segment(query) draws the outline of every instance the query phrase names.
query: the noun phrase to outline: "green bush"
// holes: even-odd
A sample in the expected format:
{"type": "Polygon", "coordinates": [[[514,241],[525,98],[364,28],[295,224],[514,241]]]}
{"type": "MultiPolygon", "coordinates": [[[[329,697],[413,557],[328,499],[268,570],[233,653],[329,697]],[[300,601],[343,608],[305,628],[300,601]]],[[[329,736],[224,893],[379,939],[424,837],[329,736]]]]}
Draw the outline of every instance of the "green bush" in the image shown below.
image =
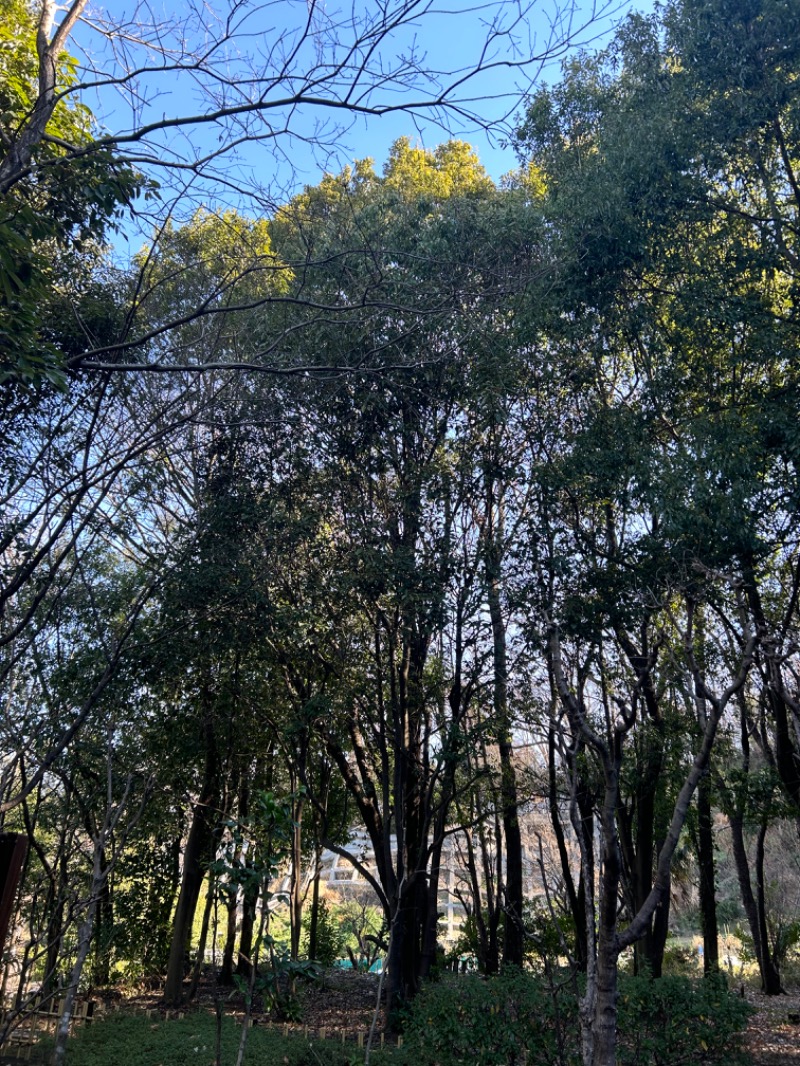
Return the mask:
{"type": "MultiPolygon", "coordinates": [[[[565,991],[554,1001],[543,978],[516,971],[489,980],[475,975],[447,975],[439,982],[426,986],[407,1011],[403,1048],[374,1052],[373,1066],[513,1066],[525,1060],[529,1066],[579,1066],[580,1036],[575,996],[565,991]]],[[[645,978],[625,978],[620,981],[618,1066],[686,1066],[697,1063],[731,1066],[742,1061],[739,1045],[749,1009],[745,1002],[728,991],[723,980],[691,980],[680,977],[663,977],[655,982],[645,978]]],[[[213,1061],[215,1023],[212,1015],[197,1011],[180,1020],[166,1021],[119,1013],[80,1030],[69,1040],[69,1066],[107,1066],[118,1063],[128,1066],[206,1066],[213,1061]]],[[[278,1063],[287,1066],[348,1066],[354,1060],[363,1062],[363,1050],[334,1041],[309,1040],[296,1033],[284,1038],[281,1032],[257,1025],[249,1035],[245,1064],[251,1066],[278,1063]]],[[[234,1063],[241,1029],[229,1016],[223,1020],[223,1065],[234,1063]]]]}
{"type": "MultiPolygon", "coordinates": [[[[572,1066],[580,1062],[580,1032],[576,996],[564,988],[555,1002],[543,977],[515,971],[490,980],[475,976],[453,977],[425,988],[410,1007],[406,1019],[405,1061],[411,1066],[455,1066],[464,1062],[482,1066],[506,1066],[526,1060],[529,1066],[572,1066]]],[[[740,1060],[740,1040],[750,1010],[745,1002],[728,991],[723,980],[666,976],[659,979],[620,977],[618,1063],[622,1066],[681,1066],[692,1062],[732,1066],[740,1060]]]]}
{"type": "Polygon", "coordinates": [[[655,981],[646,977],[627,977],[621,980],[618,1007],[619,1046],[618,1059],[619,1066],[677,1066],[684,1063],[718,1063],[730,1066],[742,1060],[740,1050],[741,1036],[746,1026],[750,1009],[744,1000],[729,991],[723,977],[692,980],[681,976],[666,975],[655,981]]]}
{"type": "Polygon", "coordinates": [[[453,976],[425,987],[412,1003],[405,1018],[405,1061],[416,1066],[449,1066],[460,1063],[470,1063],[476,1066],[506,1066],[523,1061],[527,1054],[527,1063],[567,1065],[577,1061],[578,1036],[574,1022],[568,1019],[569,1047],[559,1047],[559,1026],[556,1005],[544,983],[532,976],[518,971],[510,971],[498,977],[488,979],[475,975],[453,976]]]}
{"type": "MultiPolygon", "coordinates": [[[[332,913],[328,902],[324,899],[320,899],[318,904],[317,919],[316,950],[314,960],[324,966],[332,966],[342,953],[344,946],[345,937],[337,916],[332,913]]],[[[308,951],[308,942],[311,920],[310,912],[304,916],[303,924],[305,934],[304,947],[308,951]]]]}

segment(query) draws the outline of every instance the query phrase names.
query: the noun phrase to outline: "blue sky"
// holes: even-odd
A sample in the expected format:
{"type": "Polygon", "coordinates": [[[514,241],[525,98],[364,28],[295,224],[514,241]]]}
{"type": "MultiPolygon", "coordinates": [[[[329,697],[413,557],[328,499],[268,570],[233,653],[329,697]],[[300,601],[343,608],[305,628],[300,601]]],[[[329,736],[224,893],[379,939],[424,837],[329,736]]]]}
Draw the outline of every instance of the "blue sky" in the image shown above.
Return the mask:
{"type": "MultiPolygon", "coordinates": [[[[211,0],[207,3],[166,5],[163,0],[136,5],[129,0],[109,0],[88,9],[86,21],[75,33],[71,49],[85,65],[113,75],[122,70],[122,60],[147,71],[121,89],[105,86],[85,92],[84,101],[111,133],[178,116],[207,114],[216,105],[237,105],[262,92],[256,78],[281,67],[292,48],[300,42],[286,76],[277,81],[269,99],[278,100],[309,71],[329,74],[331,58],[342,60],[351,18],[371,17],[379,0],[298,0],[270,2],[211,0]],[[166,70],[158,49],[137,42],[137,38],[165,45],[177,70],[166,70]],[[202,52],[211,58],[202,68],[191,69],[190,57],[202,52]],[[314,31],[302,40],[302,28],[309,23],[314,31]],[[225,20],[234,13],[225,42],[225,20]],[[99,33],[104,24],[113,36],[99,33]]],[[[354,158],[372,157],[379,169],[397,137],[405,135],[429,148],[454,135],[470,142],[495,180],[515,166],[514,151],[502,145],[502,124],[489,131],[458,114],[432,116],[423,110],[374,118],[311,105],[291,110],[276,108],[261,117],[223,123],[205,123],[154,132],[148,147],[149,155],[185,165],[223,148],[225,153],[198,173],[154,168],[166,197],[185,218],[201,203],[230,204],[250,213],[265,213],[306,184],[317,184],[325,170],[335,172],[354,158]],[[293,132],[281,132],[285,122],[293,132]],[[239,136],[244,143],[230,147],[239,136]]],[[[589,3],[578,0],[572,9],[557,0],[539,0],[527,9],[513,2],[472,4],[467,0],[414,3],[413,17],[390,34],[369,58],[372,66],[386,74],[361,100],[401,105],[425,95],[419,83],[429,76],[441,84],[474,67],[490,37],[485,56],[491,67],[462,86],[457,95],[464,107],[488,121],[513,118],[533,80],[558,77],[559,62],[519,64],[548,52],[551,38],[596,48],[625,11],[624,4],[606,5],[598,19],[589,3]],[[404,59],[417,65],[422,74],[413,88],[402,85],[404,59]]],[[[338,89],[323,83],[315,93],[329,99],[337,94],[338,89]]],[[[380,0],[385,8],[396,8],[403,0],[380,0]]]]}

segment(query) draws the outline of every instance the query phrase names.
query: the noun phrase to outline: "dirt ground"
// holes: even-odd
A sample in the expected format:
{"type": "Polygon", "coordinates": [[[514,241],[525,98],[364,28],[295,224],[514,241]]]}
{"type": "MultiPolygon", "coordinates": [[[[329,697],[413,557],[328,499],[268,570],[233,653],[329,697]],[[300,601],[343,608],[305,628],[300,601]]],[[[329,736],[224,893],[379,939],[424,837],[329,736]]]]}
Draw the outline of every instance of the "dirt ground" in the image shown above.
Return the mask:
{"type": "Polygon", "coordinates": [[[751,1019],[748,1027],[746,1041],[754,1066],[800,1066],[800,989],[793,989],[786,995],[775,997],[767,997],[759,993],[747,992],[745,997],[757,1010],[751,1019]]]}

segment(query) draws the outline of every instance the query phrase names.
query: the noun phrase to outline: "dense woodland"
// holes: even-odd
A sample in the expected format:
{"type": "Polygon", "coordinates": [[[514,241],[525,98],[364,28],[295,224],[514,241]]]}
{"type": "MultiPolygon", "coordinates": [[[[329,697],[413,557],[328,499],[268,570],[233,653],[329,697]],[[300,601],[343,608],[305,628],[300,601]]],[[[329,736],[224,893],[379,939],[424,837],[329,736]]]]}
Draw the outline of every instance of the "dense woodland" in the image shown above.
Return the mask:
{"type": "MultiPolygon", "coordinates": [[[[800,311],[800,11],[791,0],[675,0],[653,15],[629,15],[603,49],[572,53],[549,84],[530,93],[515,115],[519,168],[497,184],[460,139],[427,150],[401,138],[386,161],[363,160],[258,211],[228,191],[178,212],[173,174],[157,173],[139,139],[103,135],[80,98],[81,72],[47,5],[10,0],[0,26],[0,392],[2,828],[30,838],[3,980],[6,1000],[23,1012],[31,997],[118,982],[155,981],[171,1004],[193,995],[212,924],[224,941],[221,980],[257,979],[251,963],[277,877],[291,873],[286,967],[318,952],[319,894],[300,890],[324,848],[345,848],[352,826],[365,828],[376,856],[370,879],[385,925],[390,1003],[410,1001],[436,964],[438,866],[446,838],[459,828],[469,855],[472,948],[485,974],[529,961],[538,936],[585,977],[581,1002],[584,1063],[614,1063],[619,957],[633,947],[637,971],[662,974],[674,876],[696,880],[706,973],[719,968],[719,851],[736,877],[732,897],[767,992],[778,994],[800,919],[771,895],[770,848],[792,857],[800,824],[800,311]],[[520,814],[534,805],[548,813],[550,852],[535,913],[524,886],[520,814]],[[121,263],[108,244],[129,213],[158,220],[133,261],[121,263]]],[[[366,34],[357,71],[369,71],[366,34]]]]}

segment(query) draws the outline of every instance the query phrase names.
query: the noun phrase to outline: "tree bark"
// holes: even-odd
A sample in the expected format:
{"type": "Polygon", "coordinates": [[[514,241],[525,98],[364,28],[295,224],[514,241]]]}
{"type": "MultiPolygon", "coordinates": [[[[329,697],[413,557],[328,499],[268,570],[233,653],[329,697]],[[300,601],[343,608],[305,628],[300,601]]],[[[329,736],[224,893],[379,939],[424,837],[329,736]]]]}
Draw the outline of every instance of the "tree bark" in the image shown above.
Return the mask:
{"type": "Polygon", "coordinates": [[[238,899],[234,898],[226,903],[227,916],[226,921],[226,936],[219,978],[220,984],[227,986],[233,985],[233,962],[236,942],[237,924],[238,899]]]}
{"type": "Polygon", "coordinates": [[[717,972],[719,968],[719,944],[715,889],[716,881],[714,855],[713,824],[711,802],[711,778],[707,776],[699,782],[697,799],[698,815],[698,847],[699,893],[702,931],[703,937],[703,966],[705,976],[717,972]]]}
{"type": "Polygon", "coordinates": [[[764,992],[768,995],[778,995],[784,992],[777,963],[771,950],[769,932],[767,923],[764,862],[765,862],[765,840],[768,827],[768,817],[764,815],[757,834],[755,863],[757,916],[759,934],[764,960],[764,992]]]}
{"type": "Polygon", "coordinates": [[[182,1000],[183,979],[186,972],[193,920],[205,874],[205,867],[213,838],[211,803],[215,782],[207,779],[202,795],[193,809],[192,823],[183,856],[183,871],[179,896],[174,917],[170,951],[163,999],[168,1003],[179,1005],[182,1000]]]}
{"type": "Polygon", "coordinates": [[[486,506],[485,563],[487,596],[493,640],[493,707],[497,732],[501,774],[500,783],[503,828],[505,848],[505,928],[503,946],[503,965],[522,966],[524,958],[523,902],[524,898],[522,848],[516,772],[513,760],[513,741],[508,700],[507,637],[501,599],[502,529],[502,514],[496,515],[495,482],[492,470],[487,469],[486,478],[487,499],[486,506]]]}
{"type": "Polygon", "coordinates": [[[203,912],[199,941],[189,989],[187,995],[187,1000],[191,1002],[195,997],[201,976],[205,955],[211,915],[214,901],[214,888],[210,877],[203,912]]]}
{"type": "MultiPolygon", "coordinates": [[[[300,952],[300,944],[302,929],[302,911],[303,907],[302,888],[302,821],[304,806],[303,800],[297,800],[294,806],[294,825],[292,833],[291,859],[290,898],[290,955],[293,960],[298,960],[300,952]]],[[[292,792],[296,793],[296,781],[292,781],[292,792]]]]}
{"type": "Polygon", "coordinates": [[[259,893],[259,889],[257,885],[252,893],[245,895],[243,903],[243,913],[236,970],[237,975],[249,979],[251,975],[252,967],[251,959],[253,947],[253,937],[259,893]]]}
{"type": "Polygon", "coordinates": [[[731,830],[732,847],[743,906],[747,917],[762,980],[762,990],[768,995],[780,994],[780,977],[772,968],[768,947],[762,936],[762,927],[759,915],[759,909],[752,887],[749,862],[744,841],[743,817],[738,813],[729,814],[729,822],[731,830]]]}
{"type": "Polygon", "coordinates": [[[555,724],[551,718],[548,733],[548,804],[551,823],[556,841],[564,884],[576,935],[575,964],[580,972],[586,972],[587,951],[585,917],[583,909],[583,901],[575,887],[558,801],[556,767],[555,724]]]}
{"type": "Polygon", "coordinates": [[[592,1023],[593,1049],[592,1066],[616,1066],[617,984],[619,946],[616,942],[619,886],[621,875],[621,866],[616,817],[619,789],[618,768],[606,766],[604,770],[605,784],[601,820],[603,844],[598,909],[596,1002],[592,1023]]]}

